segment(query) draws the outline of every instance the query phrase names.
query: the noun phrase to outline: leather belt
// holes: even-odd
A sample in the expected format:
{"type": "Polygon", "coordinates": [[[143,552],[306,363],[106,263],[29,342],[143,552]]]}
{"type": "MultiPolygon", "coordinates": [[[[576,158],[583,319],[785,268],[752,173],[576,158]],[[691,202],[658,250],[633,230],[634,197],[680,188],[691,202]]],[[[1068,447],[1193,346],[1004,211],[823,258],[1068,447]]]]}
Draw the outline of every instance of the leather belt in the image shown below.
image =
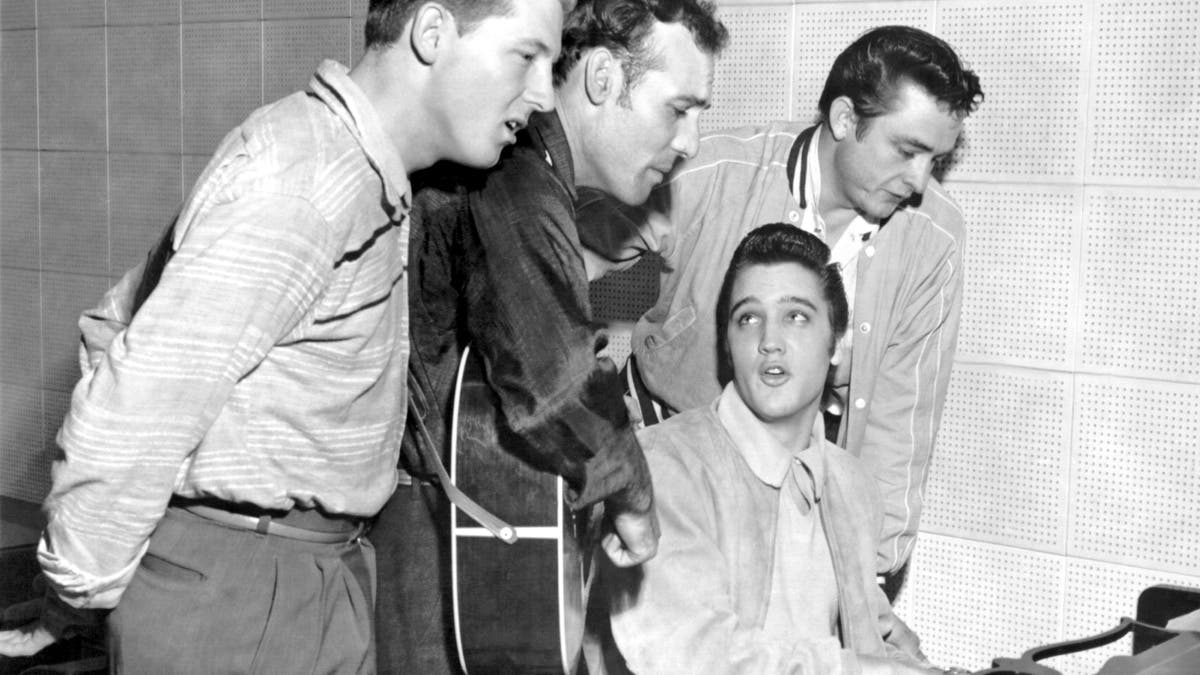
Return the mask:
{"type": "Polygon", "coordinates": [[[345,543],[355,540],[364,533],[366,520],[357,518],[327,516],[315,510],[296,510],[285,512],[274,512],[258,509],[247,509],[239,505],[229,504],[227,509],[213,504],[215,500],[191,500],[176,497],[171,500],[170,507],[183,510],[210,521],[233,527],[305,542],[326,544],[345,543]],[[290,524],[284,521],[305,522],[320,527],[315,529],[290,524]],[[257,513],[235,512],[234,508],[244,511],[257,511],[257,513]]]}

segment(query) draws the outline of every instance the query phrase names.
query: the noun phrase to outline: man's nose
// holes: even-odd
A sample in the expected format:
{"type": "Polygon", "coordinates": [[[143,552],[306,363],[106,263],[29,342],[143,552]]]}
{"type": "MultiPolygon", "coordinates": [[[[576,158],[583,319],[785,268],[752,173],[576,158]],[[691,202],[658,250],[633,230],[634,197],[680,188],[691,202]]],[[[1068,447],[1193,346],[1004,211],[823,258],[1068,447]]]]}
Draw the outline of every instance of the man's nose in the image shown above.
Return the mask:
{"type": "Polygon", "coordinates": [[[680,155],[685,158],[692,158],[697,154],[699,146],[699,111],[690,111],[681,121],[678,130],[672,143],[672,148],[680,155]]]}
{"type": "Polygon", "coordinates": [[[923,193],[931,177],[934,164],[933,157],[918,156],[913,158],[907,167],[904,179],[905,184],[910,188],[913,193],[919,194],[923,193]]]}
{"type": "Polygon", "coordinates": [[[543,60],[535,67],[530,69],[526,85],[524,98],[536,110],[540,112],[547,112],[553,109],[555,100],[554,95],[552,71],[551,63],[547,60],[543,60]]]}
{"type": "Polygon", "coordinates": [[[777,353],[783,351],[783,342],[780,338],[779,332],[768,324],[763,327],[759,343],[759,353],[766,354],[777,353]]]}

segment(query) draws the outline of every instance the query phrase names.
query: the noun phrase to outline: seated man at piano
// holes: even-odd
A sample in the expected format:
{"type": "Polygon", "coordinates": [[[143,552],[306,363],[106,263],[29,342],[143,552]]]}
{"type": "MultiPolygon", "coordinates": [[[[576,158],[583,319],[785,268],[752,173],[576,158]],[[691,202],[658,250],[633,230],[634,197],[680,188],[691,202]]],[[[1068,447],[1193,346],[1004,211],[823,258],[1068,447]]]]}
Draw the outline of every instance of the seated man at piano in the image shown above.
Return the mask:
{"type": "MultiPolygon", "coordinates": [[[[889,642],[895,616],[875,579],[875,553],[883,515],[876,484],[859,459],[826,440],[820,409],[831,365],[839,362],[839,338],[846,329],[848,310],[841,276],[822,240],[790,225],[770,224],[751,231],[736,248],[717,301],[717,341],[723,392],[709,405],[688,411],[638,432],[651,470],[661,530],[658,555],[638,568],[606,569],[611,632],[626,667],[636,673],[882,673],[893,674],[940,673],[919,654],[910,654],[889,642]]],[[[622,665],[609,644],[607,670],[620,672],[622,665]]]]}

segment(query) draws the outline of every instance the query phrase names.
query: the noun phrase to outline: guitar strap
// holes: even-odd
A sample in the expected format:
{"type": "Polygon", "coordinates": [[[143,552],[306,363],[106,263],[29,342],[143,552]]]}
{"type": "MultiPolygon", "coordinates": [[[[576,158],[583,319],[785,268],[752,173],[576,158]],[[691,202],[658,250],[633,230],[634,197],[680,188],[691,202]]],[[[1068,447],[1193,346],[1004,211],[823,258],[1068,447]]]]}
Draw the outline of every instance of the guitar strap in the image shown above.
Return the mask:
{"type": "MultiPolygon", "coordinates": [[[[441,459],[433,449],[434,444],[424,423],[408,424],[408,429],[423,436],[416,444],[424,465],[433,468],[437,475],[439,485],[452,504],[481,525],[502,541],[509,544],[515,543],[518,539],[515,529],[480,505],[456,487],[445,469],[441,459]]],[[[408,415],[416,421],[422,420],[414,398],[410,393],[408,397],[408,415]]],[[[452,444],[456,446],[458,408],[456,397],[452,435],[452,444]]],[[[408,381],[410,391],[414,390],[417,385],[410,371],[408,381]]],[[[464,347],[462,361],[464,364],[470,347],[464,347]]],[[[457,385],[461,386],[462,368],[460,366],[457,385]]],[[[456,447],[451,447],[451,453],[456,452],[456,447]]]]}

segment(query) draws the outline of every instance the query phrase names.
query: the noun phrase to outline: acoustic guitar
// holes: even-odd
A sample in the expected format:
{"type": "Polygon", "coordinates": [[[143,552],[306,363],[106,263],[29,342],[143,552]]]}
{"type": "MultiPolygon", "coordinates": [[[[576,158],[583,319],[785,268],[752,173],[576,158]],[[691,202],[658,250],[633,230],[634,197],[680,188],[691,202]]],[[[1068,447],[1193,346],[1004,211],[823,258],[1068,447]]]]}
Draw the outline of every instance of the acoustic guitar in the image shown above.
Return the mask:
{"type": "Polygon", "coordinates": [[[566,506],[562,478],[535,469],[502,447],[503,431],[496,398],[486,380],[482,360],[467,348],[460,360],[451,431],[451,482],[495,517],[486,528],[457,506],[452,506],[451,525],[454,620],[459,660],[469,675],[485,673],[536,673],[575,674],[579,669],[587,591],[585,571],[587,566],[583,519],[566,506]]]}

